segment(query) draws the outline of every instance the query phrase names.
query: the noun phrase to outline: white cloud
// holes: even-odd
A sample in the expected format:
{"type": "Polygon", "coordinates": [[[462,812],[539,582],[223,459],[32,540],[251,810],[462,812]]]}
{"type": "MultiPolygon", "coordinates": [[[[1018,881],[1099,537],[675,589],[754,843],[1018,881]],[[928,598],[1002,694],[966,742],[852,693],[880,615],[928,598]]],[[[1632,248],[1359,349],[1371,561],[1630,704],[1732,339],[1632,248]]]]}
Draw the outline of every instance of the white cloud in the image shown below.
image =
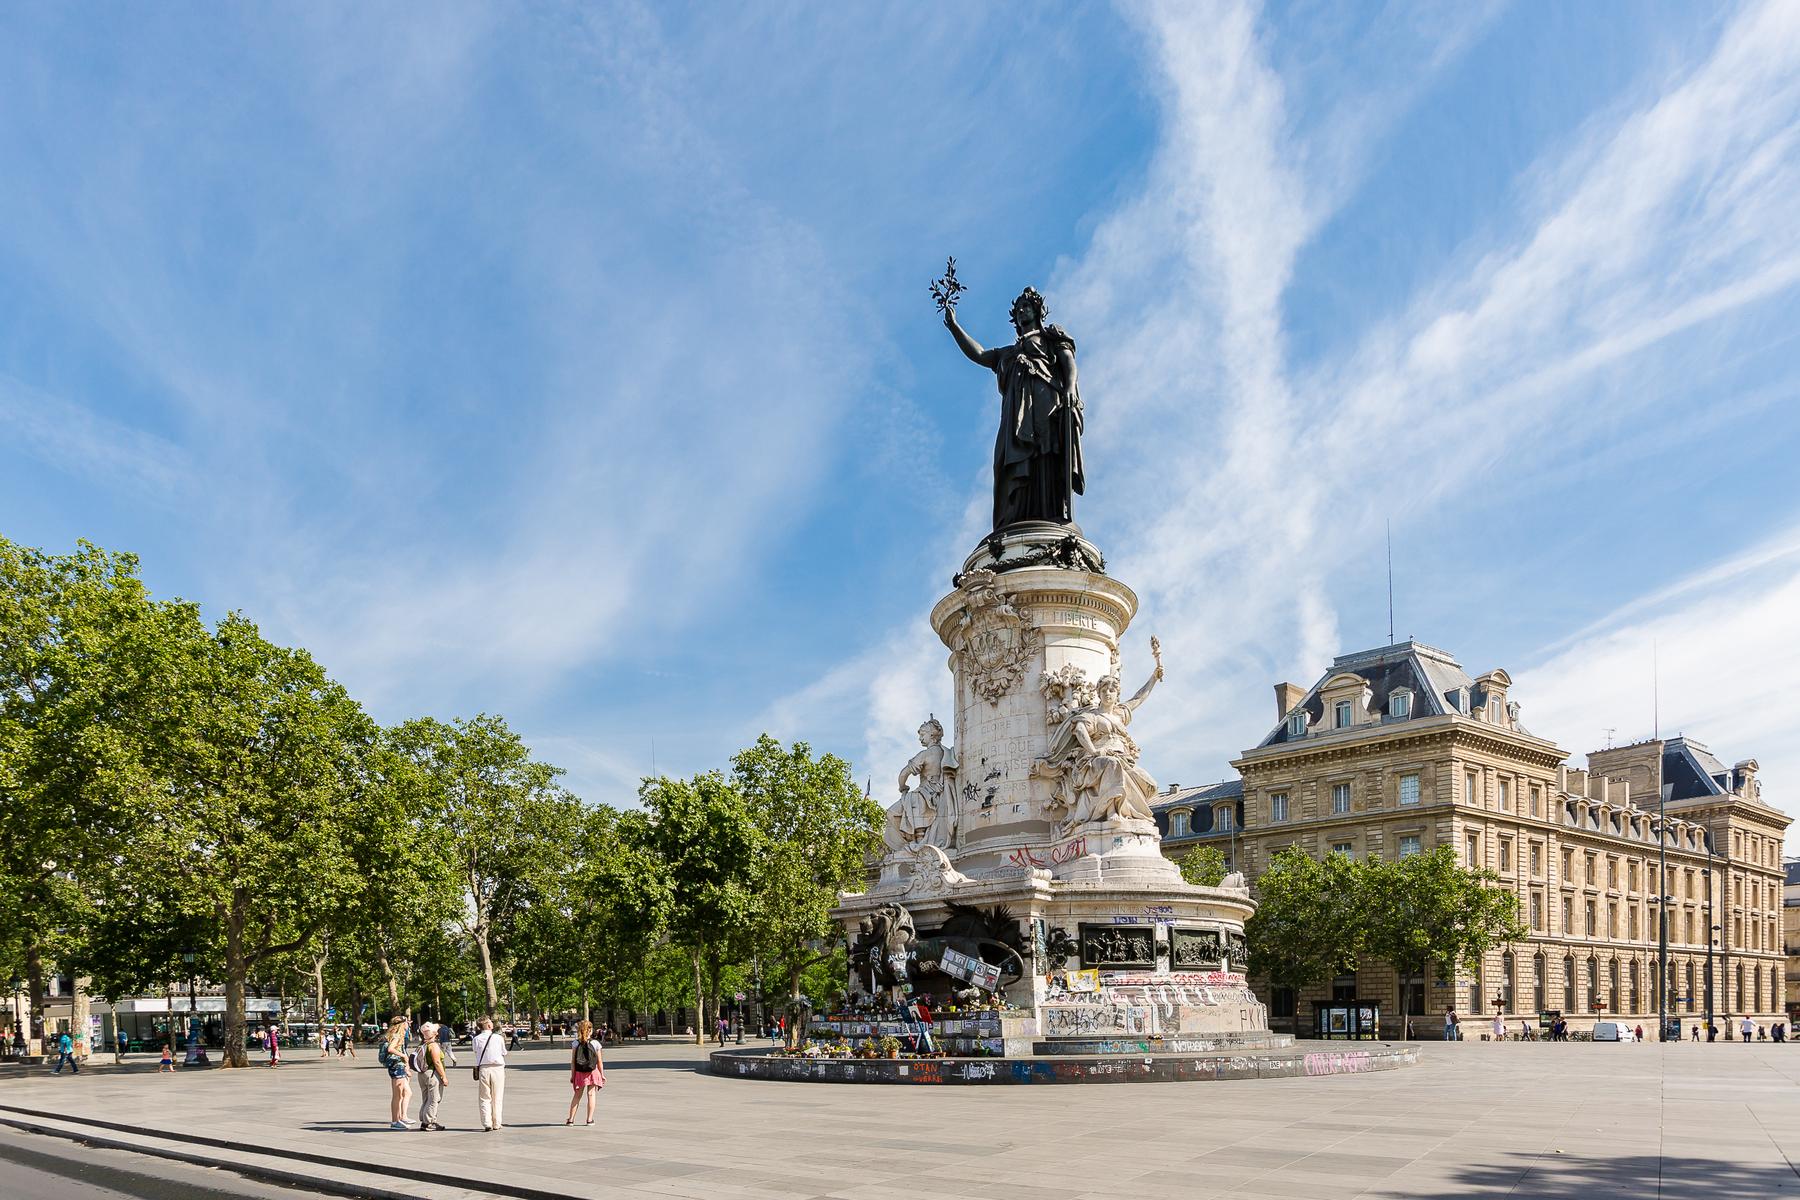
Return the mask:
{"type": "MultiPolygon", "coordinates": [[[[1519,192],[1530,199],[1520,235],[1474,241],[1396,317],[1370,327],[1348,352],[1297,378],[1289,369],[1281,304],[1299,252],[1360,173],[1357,163],[1319,152],[1288,111],[1288,82],[1274,68],[1253,7],[1135,9],[1157,75],[1164,127],[1141,189],[1098,224],[1087,252],[1064,266],[1048,293],[1056,316],[1081,342],[1095,492],[1082,517],[1145,603],[1133,639],[1157,632],[1165,643],[1170,679],[1142,715],[1147,764],[1168,778],[1212,777],[1274,722],[1267,687],[1276,678],[1310,679],[1342,648],[1327,585],[1351,563],[1379,563],[1382,522],[1452,502],[1473,472],[1518,447],[1587,439],[1631,410],[1680,401],[1669,378],[1632,372],[1634,358],[1703,322],[1718,321],[1792,288],[1800,261],[1800,226],[1791,220],[1792,197],[1800,192],[1800,8],[1775,3],[1742,12],[1713,46],[1634,111],[1614,112],[1529,171],[1519,192]],[[1609,413],[1569,400],[1603,367],[1628,395],[1609,413]],[[1379,446],[1383,477],[1409,481],[1398,497],[1359,468],[1379,446]]],[[[1459,29],[1429,61],[1441,70],[1467,35],[1459,29]]],[[[1356,109],[1392,121],[1398,106],[1374,102],[1356,109]]],[[[873,687],[886,695],[905,682],[876,670],[873,687]]],[[[1363,119],[1357,135],[1372,145],[1380,122],[1363,119]]]]}
{"type": "Polygon", "coordinates": [[[1631,601],[1515,675],[1514,695],[1521,699],[1528,728],[1571,751],[1575,761],[1613,737],[1620,742],[1684,733],[1709,746],[1726,763],[1755,757],[1762,768],[1765,798],[1777,807],[1793,812],[1800,779],[1800,728],[1792,718],[1794,680],[1800,679],[1800,524],[1758,546],[1701,569],[1656,592],[1631,601]]]}
{"type": "Polygon", "coordinates": [[[82,477],[88,485],[110,490],[123,484],[137,499],[170,504],[187,492],[192,481],[192,465],[186,451],[161,436],[117,422],[84,405],[52,395],[0,373],[0,429],[8,443],[61,470],[82,477]]]}

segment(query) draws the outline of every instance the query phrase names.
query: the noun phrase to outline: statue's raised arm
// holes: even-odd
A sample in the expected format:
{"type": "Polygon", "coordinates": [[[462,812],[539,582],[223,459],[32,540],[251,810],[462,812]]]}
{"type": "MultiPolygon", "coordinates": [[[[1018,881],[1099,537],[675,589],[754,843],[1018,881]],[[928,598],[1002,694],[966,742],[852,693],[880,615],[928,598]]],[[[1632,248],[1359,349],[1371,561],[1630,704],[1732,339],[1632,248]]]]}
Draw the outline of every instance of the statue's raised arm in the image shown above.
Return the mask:
{"type": "Polygon", "coordinates": [[[1160,641],[1152,635],[1150,644],[1155,667],[1151,675],[1137,692],[1128,700],[1123,703],[1123,707],[1129,712],[1134,712],[1150,694],[1156,685],[1164,676],[1164,670],[1160,654],[1160,641]]]}

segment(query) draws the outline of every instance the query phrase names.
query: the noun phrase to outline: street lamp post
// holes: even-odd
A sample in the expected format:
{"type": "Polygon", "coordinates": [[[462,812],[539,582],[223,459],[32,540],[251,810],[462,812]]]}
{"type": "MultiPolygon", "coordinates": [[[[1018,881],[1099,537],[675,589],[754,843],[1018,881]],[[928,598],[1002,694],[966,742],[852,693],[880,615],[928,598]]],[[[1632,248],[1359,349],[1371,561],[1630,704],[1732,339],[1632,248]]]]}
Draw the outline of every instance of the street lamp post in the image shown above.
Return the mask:
{"type": "Polygon", "coordinates": [[[1668,940],[1669,900],[1667,881],[1667,862],[1666,803],[1673,789],[1673,784],[1664,784],[1659,790],[1659,922],[1658,1025],[1659,1041],[1668,1041],[1667,1015],[1669,988],[1668,940]]]}

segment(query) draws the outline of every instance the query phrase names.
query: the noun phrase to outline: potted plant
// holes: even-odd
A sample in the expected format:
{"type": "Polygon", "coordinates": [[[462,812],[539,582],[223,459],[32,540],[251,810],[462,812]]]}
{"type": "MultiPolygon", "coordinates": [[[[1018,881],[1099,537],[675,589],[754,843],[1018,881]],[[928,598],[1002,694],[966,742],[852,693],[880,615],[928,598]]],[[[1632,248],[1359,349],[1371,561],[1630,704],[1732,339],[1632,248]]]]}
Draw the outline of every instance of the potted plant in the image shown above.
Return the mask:
{"type": "Polygon", "coordinates": [[[885,1035],[880,1039],[879,1048],[881,1054],[890,1059],[898,1059],[901,1048],[901,1044],[897,1037],[890,1035],[885,1035]]]}

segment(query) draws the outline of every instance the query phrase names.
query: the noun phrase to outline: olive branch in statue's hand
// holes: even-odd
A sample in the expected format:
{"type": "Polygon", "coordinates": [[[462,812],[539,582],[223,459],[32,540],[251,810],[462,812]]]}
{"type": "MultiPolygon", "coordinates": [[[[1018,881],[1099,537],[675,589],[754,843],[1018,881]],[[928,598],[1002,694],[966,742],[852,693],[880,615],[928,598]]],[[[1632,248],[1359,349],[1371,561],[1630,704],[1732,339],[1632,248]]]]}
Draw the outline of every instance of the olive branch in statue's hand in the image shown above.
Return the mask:
{"type": "Polygon", "coordinates": [[[948,258],[944,275],[931,283],[929,289],[940,313],[947,317],[955,308],[959,295],[968,289],[956,278],[954,256],[948,258]]]}

